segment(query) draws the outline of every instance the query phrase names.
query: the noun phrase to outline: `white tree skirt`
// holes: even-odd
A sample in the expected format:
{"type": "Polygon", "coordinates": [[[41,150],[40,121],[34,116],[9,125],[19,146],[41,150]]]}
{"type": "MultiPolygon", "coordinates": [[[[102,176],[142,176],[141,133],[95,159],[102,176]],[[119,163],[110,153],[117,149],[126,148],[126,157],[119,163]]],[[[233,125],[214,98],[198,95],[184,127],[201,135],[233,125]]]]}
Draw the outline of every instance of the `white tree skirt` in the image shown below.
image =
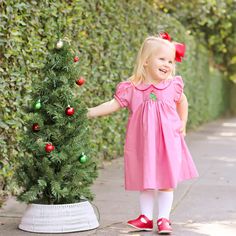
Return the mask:
{"type": "Polygon", "coordinates": [[[92,206],[88,201],[83,201],[83,202],[71,204],[51,205],[33,204],[29,204],[23,216],[19,225],[19,229],[26,231],[32,232],[47,233],[54,233],[71,232],[89,230],[96,228],[99,226],[97,219],[92,206]]]}

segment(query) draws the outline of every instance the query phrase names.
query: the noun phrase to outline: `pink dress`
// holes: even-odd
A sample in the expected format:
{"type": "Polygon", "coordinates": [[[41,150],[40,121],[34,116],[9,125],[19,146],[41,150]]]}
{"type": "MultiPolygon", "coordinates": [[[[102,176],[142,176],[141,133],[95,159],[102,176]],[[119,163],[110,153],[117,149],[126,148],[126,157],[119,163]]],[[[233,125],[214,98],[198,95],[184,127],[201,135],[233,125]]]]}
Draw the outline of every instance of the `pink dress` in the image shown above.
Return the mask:
{"type": "Polygon", "coordinates": [[[124,150],[125,166],[125,190],[136,190],[141,191],[147,189],[154,189],[175,188],[179,182],[196,177],[198,174],[190,153],[184,139],[184,136],[180,133],[181,121],[176,110],[176,104],[180,99],[183,92],[183,82],[181,76],[177,76],[172,79],[160,82],[158,85],[152,85],[142,84],[135,86],[131,81],[125,81],[118,84],[116,90],[114,97],[122,107],[126,107],[130,110],[126,133],[126,138],[124,150]]]}

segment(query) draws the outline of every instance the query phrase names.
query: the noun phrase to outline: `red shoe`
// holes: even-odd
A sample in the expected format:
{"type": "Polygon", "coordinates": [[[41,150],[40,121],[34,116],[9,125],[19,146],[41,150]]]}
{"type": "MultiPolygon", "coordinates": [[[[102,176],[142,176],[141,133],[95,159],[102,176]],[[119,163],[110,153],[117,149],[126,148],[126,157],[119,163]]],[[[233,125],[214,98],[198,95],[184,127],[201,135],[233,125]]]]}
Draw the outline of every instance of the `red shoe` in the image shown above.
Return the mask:
{"type": "Polygon", "coordinates": [[[157,230],[159,234],[170,234],[172,233],[172,229],[171,224],[169,220],[165,218],[161,218],[157,220],[157,230]]]}
{"type": "Polygon", "coordinates": [[[153,220],[149,220],[145,215],[140,215],[137,219],[131,220],[127,222],[128,225],[133,227],[139,230],[152,231],[153,227],[153,220]]]}

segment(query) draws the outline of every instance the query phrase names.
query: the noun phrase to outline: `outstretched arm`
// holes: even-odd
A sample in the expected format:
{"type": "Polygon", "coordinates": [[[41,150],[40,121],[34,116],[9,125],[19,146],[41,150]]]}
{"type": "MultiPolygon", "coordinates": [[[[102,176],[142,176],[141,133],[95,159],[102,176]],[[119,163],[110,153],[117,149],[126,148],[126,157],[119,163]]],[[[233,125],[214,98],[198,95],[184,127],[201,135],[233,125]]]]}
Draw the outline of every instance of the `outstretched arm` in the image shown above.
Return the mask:
{"type": "Polygon", "coordinates": [[[92,108],[89,108],[88,110],[87,117],[90,118],[101,116],[104,116],[119,110],[121,107],[119,103],[118,103],[116,99],[113,99],[109,101],[92,108]]]}
{"type": "Polygon", "coordinates": [[[182,132],[185,137],[186,133],[186,127],[188,116],[188,103],[187,98],[184,93],[183,93],[181,98],[179,102],[177,104],[176,102],[177,110],[178,114],[182,122],[182,127],[180,131],[182,132]]]}

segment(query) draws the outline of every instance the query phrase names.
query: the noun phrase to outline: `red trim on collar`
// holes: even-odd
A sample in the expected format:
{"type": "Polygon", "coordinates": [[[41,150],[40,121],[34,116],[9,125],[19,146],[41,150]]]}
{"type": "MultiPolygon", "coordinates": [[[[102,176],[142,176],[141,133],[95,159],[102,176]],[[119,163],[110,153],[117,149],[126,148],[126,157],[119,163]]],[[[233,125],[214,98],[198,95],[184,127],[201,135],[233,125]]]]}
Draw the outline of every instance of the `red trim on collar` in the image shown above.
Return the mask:
{"type": "Polygon", "coordinates": [[[150,88],[151,87],[155,87],[155,88],[160,90],[164,89],[170,85],[172,83],[173,79],[167,79],[169,80],[162,81],[156,85],[152,84],[147,84],[143,83],[136,85],[131,82],[133,86],[137,89],[141,91],[144,91],[150,88]]]}

